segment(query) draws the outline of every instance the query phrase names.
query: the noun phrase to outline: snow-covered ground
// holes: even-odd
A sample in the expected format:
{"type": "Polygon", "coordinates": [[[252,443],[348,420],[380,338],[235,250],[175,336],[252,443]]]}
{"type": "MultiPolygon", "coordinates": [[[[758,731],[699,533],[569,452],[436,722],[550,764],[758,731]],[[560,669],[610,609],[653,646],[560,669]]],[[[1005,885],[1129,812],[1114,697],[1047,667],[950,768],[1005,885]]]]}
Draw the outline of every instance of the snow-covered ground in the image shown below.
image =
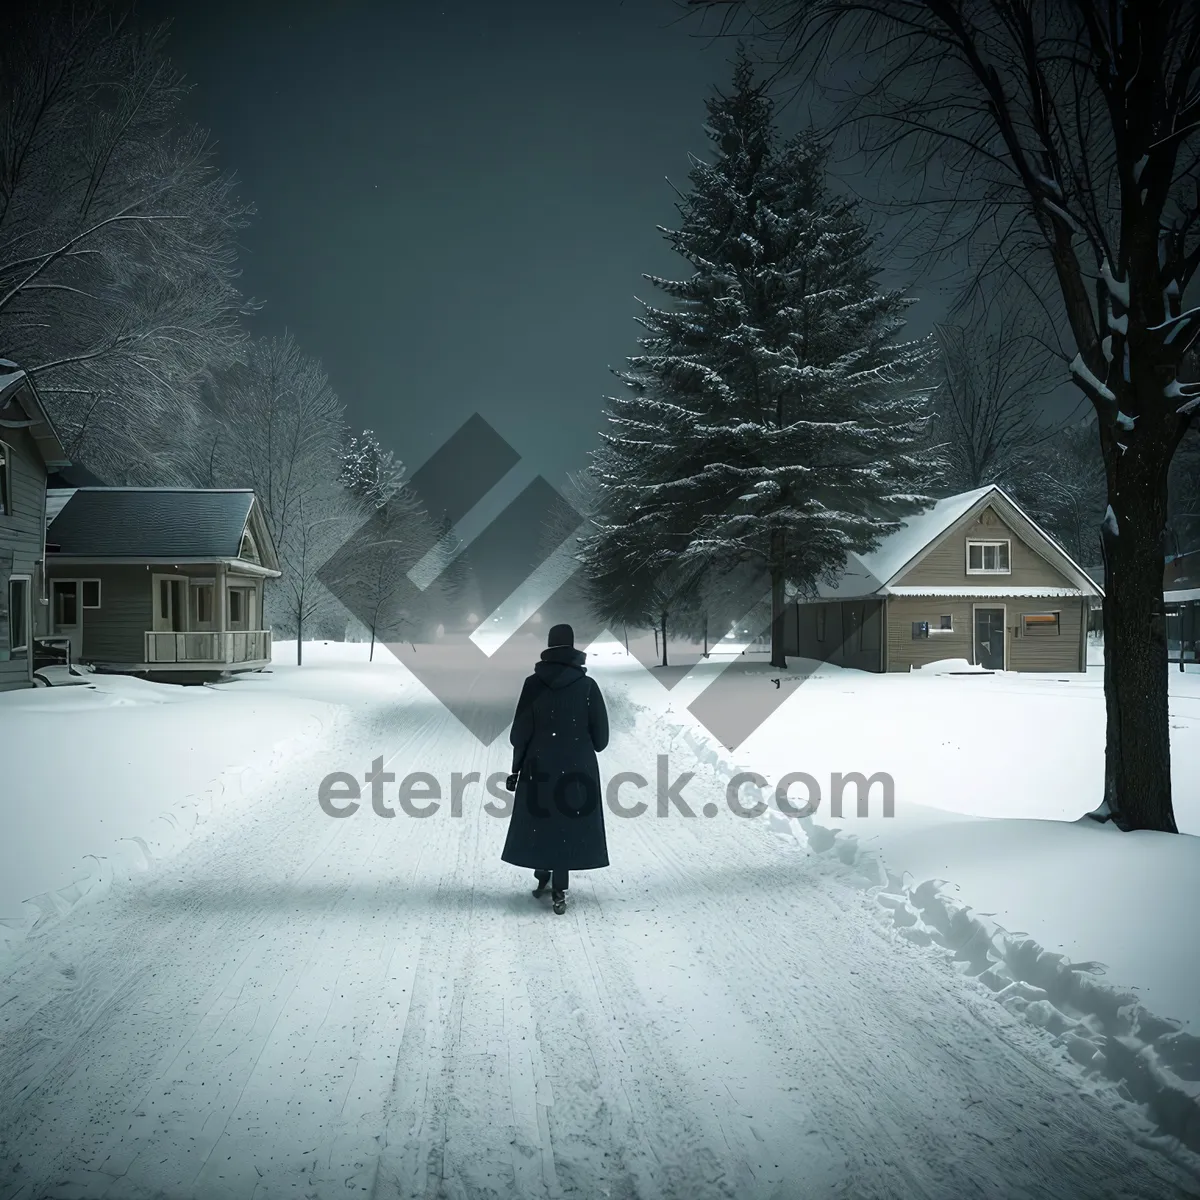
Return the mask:
{"type": "MultiPolygon", "coordinates": [[[[461,815],[328,818],[315,802],[320,779],[334,770],[362,776],[377,756],[396,772],[506,771],[506,746],[482,747],[387,653],[368,666],[364,646],[307,646],[302,670],[279,645],[275,671],[219,688],[175,689],[122,680],[0,696],[0,758],[6,765],[1,864],[10,947],[0,971],[0,1198],[301,1195],[758,1197],[1169,1196],[1200,1193],[1172,1131],[1200,1148],[1196,1044],[1150,1014],[1198,1023],[1200,837],[1129,836],[1074,821],[1098,796],[1104,719],[1099,677],[871,676],[825,668],[788,675],[792,696],[758,732],[731,753],[700,735],[685,706],[722,663],[709,660],[669,693],[614,645],[595,647],[592,662],[613,707],[614,737],[602,768],[654,777],[657,754],[697,777],[683,792],[694,809],[721,800],[716,817],[608,819],[612,869],[576,876],[567,918],[553,918],[498,856],[505,829],[469,790],[461,815]],[[739,819],[723,804],[728,773],[751,767],[773,781],[788,771],[891,773],[897,815],[830,819],[827,801],[810,820],[739,819]],[[1104,977],[1070,968],[1052,953],[1107,964],[1104,977]]],[[[1200,834],[1200,674],[1172,675],[1176,797],[1182,828],[1200,834]]],[[[727,694],[734,704],[780,675],[742,662],[727,694]]]]}

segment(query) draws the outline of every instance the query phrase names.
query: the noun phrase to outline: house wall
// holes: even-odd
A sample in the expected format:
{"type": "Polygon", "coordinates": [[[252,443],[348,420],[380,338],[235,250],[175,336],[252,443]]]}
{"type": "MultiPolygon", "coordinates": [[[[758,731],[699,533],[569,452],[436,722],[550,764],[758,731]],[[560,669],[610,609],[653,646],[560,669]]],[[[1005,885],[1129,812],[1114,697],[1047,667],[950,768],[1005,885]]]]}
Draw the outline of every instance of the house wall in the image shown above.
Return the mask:
{"type": "Polygon", "coordinates": [[[979,514],[979,519],[970,525],[954,529],[919,562],[891,582],[898,586],[924,585],[957,587],[1006,585],[1014,587],[1053,586],[1074,586],[1067,579],[1023,541],[999,516],[992,508],[988,507],[979,514]],[[1006,539],[1010,541],[1010,573],[1003,575],[968,575],[966,569],[966,542],[979,539],[986,540],[1006,539]]]}
{"type": "MultiPolygon", "coordinates": [[[[38,630],[40,583],[37,561],[41,558],[44,541],[46,470],[34,440],[26,429],[0,430],[0,439],[10,447],[14,462],[10,465],[12,513],[0,515],[0,589],[4,590],[0,602],[7,611],[10,574],[30,576],[30,612],[31,634],[38,630]]],[[[0,691],[31,686],[31,657],[22,656],[16,659],[0,658],[0,691]]],[[[3,651],[7,655],[8,635],[5,623],[3,651]]]]}
{"type": "Polygon", "coordinates": [[[788,655],[814,659],[838,665],[877,672],[883,670],[883,604],[880,600],[850,601],[794,604],[794,618],[785,624],[785,648],[788,655]],[[824,616],[824,639],[817,637],[822,612],[824,616]]]}
{"type": "Polygon", "coordinates": [[[80,658],[85,662],[108,663],[130,663],[143,661],[144,655],[144,632],[152,628],[152,598],[151,573],[144,566],[128,565],[102,566],[55,562],[51,555],[48,562],[47,580],[96,579],[100,581],[100,609],[81,609],[83,634],[80,658]]]}
{"type": "Polygon", "coordinates": [[[975,606],[1006,606],[1008,670],[1031,672],[1080,672],[1087,601],[1079,598],[1047,598],[985,597],[954,599],[892,596],[887,605],[888,644],[888,670],[904,671],[943,659],[962,658],[974,662],[973,611],[975,606]],[[1021,636],[1021,614],[1059,611],[1061,632],[1056,636],[1021,636]],[[953,631],[916,639],[912,635],[913,622],[927,622],[935,626],[942,614],[952,615],[953,631]]]}
{"type": "MultiPolygon", "coordinates": [[[[55,563],[52,555],[49,564],[49,579],[99,579],[101,584],[101,608],[82,610],[83,626],[82,661],[117,666],[145,662],[145,633],[154,628],[154,579],[156,575],[177,575],[200,579],[214,579],[215,569],[212,565],[186,564],[178,567],[167,565],[94,565],[65,562],[55,563]]],[[[253,588],[258,594],[255,611],[260,619],[254,625],[261,628],[263,579],[230,574],[226,577],[228,586],[253,588]]]]}
{"type": "Polygon", "coordinates": [[[887,602],[888,671],[904,671],[943,659],[961,658],[973,661],[972,638],[972,601],[968,599],[901,597],[891,596],[887,602]],[[953,630],[945,633],[931,632],[928,638],[912,639],[912,625],[916,622],[929,622],[932,628],[944,613],[952,616],[953,630]]]}

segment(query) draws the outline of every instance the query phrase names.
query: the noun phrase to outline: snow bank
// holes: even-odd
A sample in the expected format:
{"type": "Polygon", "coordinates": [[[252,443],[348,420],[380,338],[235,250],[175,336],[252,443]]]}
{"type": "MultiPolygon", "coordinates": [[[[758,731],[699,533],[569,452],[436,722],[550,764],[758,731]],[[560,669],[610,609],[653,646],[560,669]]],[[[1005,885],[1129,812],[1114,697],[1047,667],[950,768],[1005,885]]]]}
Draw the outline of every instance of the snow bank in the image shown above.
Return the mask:
{"type": "Polygon", "coordinates": [[[165,685],[125,676],[95,675],[83,684],[0,693],[0,759],[4,764],[4,835],[0,858],[0,946],[11,948],[38,924],[67,912],[85,897],[103,893],[113,882],[139,875],[174,853],[222,807],[251,796],[257,779],[315,742],[336,723],[338,711],[331,705],[237,682],[213,687],[165,685]]]}
{"type": "Polygon", "coordinates": [[[967,674],[989,674],[993,673],[984,668],[977,665],[964,658],[950,658],[936,661],[914,668],[928,675],[967,674]]]}
{"type": "MultiPolygon", "coordinates": [[[[1124,1098],[1144,1104],[1157,1132],[1200,1152],[1200,939],[1193,915],[1200,910],[1200,836],[1200,691],[1200,673],[1171,673],[1176,815],[1185,835],[1128,834],[1078,818],[1094,806],[1102,782],[1104,714],[1101,672],[1062,677],[1003,674],[974,680],[925,671],[879,677],[822,665],[799,678],[789,700],[736,753],[721,748],[691,719],[685,708],[706,680],[670,693],[634,672],[622,675],[652,743],[671,750],[672,773],[688,769],[687,757],[725,783],[737,771],[756,770],[772,781],[799,769],[827,782],[831,770],[889,771],[895,779],[896,816],[884,819],[877,799],[869,817],[831,820],[826,802],[813,818],[789,819],[772,806],[767,818],[772,832],[835,864],[880,904],[880,917],[900,938],[947,953],[960,973],[991,992],[1006,1008],[1045,1030],[1089,1078],[1115,1083],[1124,1098]]],[[[734,686],[772,687],[766,667],[734,686]]]]}

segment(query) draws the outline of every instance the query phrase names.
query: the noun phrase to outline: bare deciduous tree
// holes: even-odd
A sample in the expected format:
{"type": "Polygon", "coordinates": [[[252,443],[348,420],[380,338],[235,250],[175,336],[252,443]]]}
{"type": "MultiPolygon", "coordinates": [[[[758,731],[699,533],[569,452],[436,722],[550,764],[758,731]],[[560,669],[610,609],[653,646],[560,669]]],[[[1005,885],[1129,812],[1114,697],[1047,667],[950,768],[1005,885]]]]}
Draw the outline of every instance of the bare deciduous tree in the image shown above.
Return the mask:
{"type": "Polygon", "coordinates": [[[33,374],[73,456],[112,481],[161,482],[175,475],[173,454],[196,429],[195,381],[211,364],[221,362],[241,339],[235,239],[249,210],[237,200],[233,178],[216,170],[208,137],[181,121],[182,78],[165,57],[165,29],[142,30],[116,6],[97,0],[21,5],[6,13],[0,47],[0,347],[33,374]]]}
{"type": "Polygon", "coordinates": [[[269,607],[289,634],[296,634],[298,663],[304,631],[324,609],[337,605],[318,573],[365,515],[366,507],[339,482],[343,410],[319,362],[303,355],[290,336],[258,340],[249,345],[243,361],[221,371],[212,382],[208,440],[196,444],[197,474],[203,473],[209,486],[250,487],[255,491],[280,558],[283,578],[268,590],[269,607]]]}
{"type": "Polygon", "coordinates": [[[964,324],[947,323],[936,326],[943,378],[934,399],[937,416],[933,431],[934,439],[943,444],[947,465],[947,483],[956,490],[971,490],[994,482],[1011,489],[1027,470],[1034,447],[1045,436],[1039,403],[1051,389],[1048,381],[1054,365],[1052,356],[1026,325],[1015,304],[1002,304],[964,324]]]}
{"type": "Polygon", "coordinates": [[[1108,586],[1104,614],[1107,733],[1104,795],[1095,815],[1124,827],[1176,831],[1171,798],[1167,654],[1162,595],[1168,468],[1200,405],[1200,384],[1184,382],[1180,367],[1200,332],[1200,308],[1188,308],[1200,260],[1200,9],[1194,0],[856,0],[726,0],[719,8],[729,23],[739,12],[779,48],[780,68],[814,80],[852,55],[858,73],[840,125],[879,166],[913,185],[910,200],[936,250],[968,253],[976,277],[1017,278],[1072,354],[1070,376],[1093,407],[1106,477],[1107,511],[1101,527],[1108,586]]]}

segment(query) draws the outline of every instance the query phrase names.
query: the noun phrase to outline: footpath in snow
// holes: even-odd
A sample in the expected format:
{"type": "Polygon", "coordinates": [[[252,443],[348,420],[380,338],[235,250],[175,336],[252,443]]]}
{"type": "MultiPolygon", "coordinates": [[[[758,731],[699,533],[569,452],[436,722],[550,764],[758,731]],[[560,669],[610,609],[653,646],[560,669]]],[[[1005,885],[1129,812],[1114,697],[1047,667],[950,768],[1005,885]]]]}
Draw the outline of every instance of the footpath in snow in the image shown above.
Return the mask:
{"type": "MultiPolygon", "coordinates": [[[[498,861],[505,823],[484,813],[479,791],[427,818],[327,817],[315,801],[320,779],[337,770],[361,776],[378,757],[396,774],[427,771],[447,787],[453,772],[507,770],[506,746],[482,747],[395,662],[363,663],[360,647],[313,647],[301,672],[289,667],[174,706],[179,727],[156,731],[167,743],[213,704],[253,735],[190,776],[120,807],[119,764],[108,764],[113,807],[89,852],[102,859],[112,840],[179,826],[160,854],[107,877],[59,867],[91,833],[45,857],[28,878],[42,897],[67,893],[20,932],[0,973],[0,1200],[42,1197],[497,1196],[747,1197],[1200,1196],[1187,1143],[1186,1062],[1170,1058],[1174,1028],[1125,1003],[1108,1015],[1134,1028],[1105,1032],[1100,991],[1067,997],[1022,975],[1098,981],[1003,930],[1027,929],[1005,909],[1045,882],[1020,866],[1039,845],[1071,877],[1082,838],[1106,839],[1115,871],[1121,835],[1069,825],[1072,799],[1037,819],[1021,754],[978,768],[995,726],[1043,703],[1081,731],[1072,792],[1087,793],[1095,681],[895,678],[899,693],[865,693],[893,682],[828,670],[800,686],[765,729],[731,755],[696,734],[683,685],[668,694],[615,649],[597,650],[593,665],[612,702],[614,738],[602,768],[654,776],[658,754],[696,777],[684,792],[695,808],[723,800],[729,768],[891,771],[896,780],[896,818],[740,819],[718,802],[716,817],[608,820],[613,868],[576,877],[568,916],[557,919],[528,895],[528,879],[498,861]],[[945,795],[935,789],[938,754],[914,747],[919,709],[974,770],[945,795]],[[194,805],[205,820],[180,825],[187,798],[238,767],[236,803],[194,805]],[[963,829],[1031,827],[1004,844],[1007,870],[963,829]],[[1018,821],[984,820],[966,806],[1019,792],[1018,821]],[[1138,1096],[1136,1072],[1113,1051],[1124,1040],[1160,1093],[1138,1096]],[[998,903],[984,919],[973,891],[990,886],[998,903]],[[987,708],[991,727],[969,720],[970,706],[987,708]],[[156,800],[173,820],[150,818],[156,800]]],[[[1111,968],[1122,939],[1107,923],[1071,924],[1069,911],[1029,936],[1051,951],[1070,946],[1111,966],[1099,988],[1142,983],[1111,968]]],[[[1146,953],[1161,998],[1175,985],[1162,957],[1146,953]]],[[[1113,881],[1076,873],[1069,882],[1098,898],[1113,881]]],[[[1194,951],[1181,921],[1163,950],[1194,951]]],[[[751,668],[737,687],[774,686],[751,668]]],[[[124,705],[127,731],[146,714],[124,705]]]]}

